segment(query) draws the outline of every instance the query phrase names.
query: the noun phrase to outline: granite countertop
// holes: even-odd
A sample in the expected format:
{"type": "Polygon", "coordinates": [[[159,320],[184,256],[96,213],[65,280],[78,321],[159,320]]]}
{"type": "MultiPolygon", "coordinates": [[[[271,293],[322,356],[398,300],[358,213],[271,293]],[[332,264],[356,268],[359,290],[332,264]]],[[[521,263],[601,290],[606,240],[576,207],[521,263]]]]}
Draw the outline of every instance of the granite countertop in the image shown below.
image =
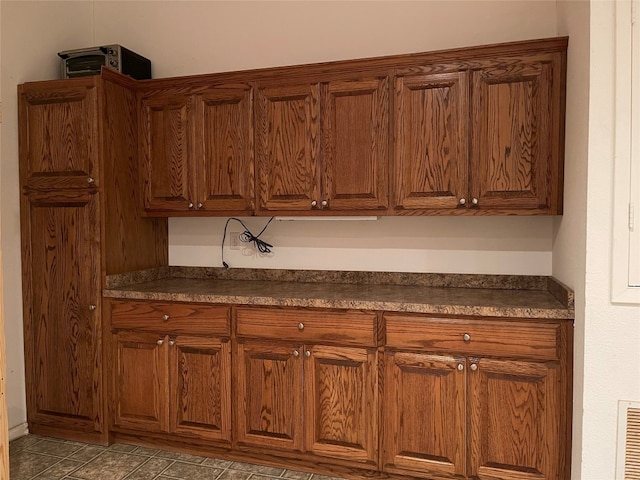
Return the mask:
{"type": "Polygon", "coordinates": [[[340,308],[451,315],[487,316],[550,319],[574,319],[573,292],[552,277],[540,276],[393,273],[385,272],[352,272],[281,270],[230,269],[199,267],[163,267],[158,269],[108,276],[104,296],[111,298],[205,303],[305,307],[340,308]]]}

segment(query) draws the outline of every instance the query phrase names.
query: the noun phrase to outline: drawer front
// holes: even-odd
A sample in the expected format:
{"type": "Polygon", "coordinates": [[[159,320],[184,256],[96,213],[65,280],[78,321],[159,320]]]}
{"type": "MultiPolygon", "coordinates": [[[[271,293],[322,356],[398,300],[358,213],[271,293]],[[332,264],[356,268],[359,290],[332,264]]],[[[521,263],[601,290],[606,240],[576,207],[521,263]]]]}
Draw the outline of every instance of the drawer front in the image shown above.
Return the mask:
{"type": "Polygon", "coordinates": [[[435,318],[417,315],[405,315],[385,314],[386,326],[386,346],[392,348],[437,352],[459,353],[465,355],[522,357],[547,360],[559,360],[560,327],[558,323],[539,321],[523,321],[452,319],[435,318]]]}
{"type": "Polygon", "coordinates": [[[348,310],[317,310],[259,307],[238,307],[236,312],[237,332],[238,337],[246,337],[293,341],[303,343],[338,343],[342,345],[376,346],[376,323],[377,315],[373,312],[368,312],[348,310]]]}
{"type": "Polygon", "coordinates": [[[111,301],[111,328],[116,329],[127,329],[170,334],[200,334],[222,336],[230,336],[230,306],[215,305],[159,302],[131,301],[111,301]]]}

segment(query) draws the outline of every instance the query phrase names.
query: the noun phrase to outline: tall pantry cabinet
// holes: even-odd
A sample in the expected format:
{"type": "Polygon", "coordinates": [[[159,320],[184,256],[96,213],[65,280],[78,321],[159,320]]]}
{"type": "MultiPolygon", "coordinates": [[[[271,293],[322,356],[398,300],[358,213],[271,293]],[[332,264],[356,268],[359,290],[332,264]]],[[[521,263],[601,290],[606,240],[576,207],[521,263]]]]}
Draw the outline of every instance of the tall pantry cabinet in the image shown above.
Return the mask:
{"type": "Polygon", "coordinates": [[[68,80],[27,83],[19,86],[19,129],[21,201],[21,225],[26,384],[29,432],[107,444],[107,430],[103,367],[101,293],[108,275],[167,265],[167,219],[146,219],[139,215],[136,100],[133,80],[105,69],[101,75],[68,80]]]}

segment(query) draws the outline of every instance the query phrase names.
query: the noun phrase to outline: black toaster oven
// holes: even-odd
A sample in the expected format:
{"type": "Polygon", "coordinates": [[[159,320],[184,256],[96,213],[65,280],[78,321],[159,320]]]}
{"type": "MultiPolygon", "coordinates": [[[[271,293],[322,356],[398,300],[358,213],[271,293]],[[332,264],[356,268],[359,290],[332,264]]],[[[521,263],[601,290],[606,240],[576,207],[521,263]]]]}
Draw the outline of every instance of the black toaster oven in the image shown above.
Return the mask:
{"type": "Polygon", "coordinates": [[[120,45],[107,45],[102,46],[71,50],[59,52],[58,55],[61,59],[61,70],[62,78],[71,78],[99,74],[102,67],[103,66],[116,70],[135,79],[151,79],[151,64],[150,60],[120,45]]]}

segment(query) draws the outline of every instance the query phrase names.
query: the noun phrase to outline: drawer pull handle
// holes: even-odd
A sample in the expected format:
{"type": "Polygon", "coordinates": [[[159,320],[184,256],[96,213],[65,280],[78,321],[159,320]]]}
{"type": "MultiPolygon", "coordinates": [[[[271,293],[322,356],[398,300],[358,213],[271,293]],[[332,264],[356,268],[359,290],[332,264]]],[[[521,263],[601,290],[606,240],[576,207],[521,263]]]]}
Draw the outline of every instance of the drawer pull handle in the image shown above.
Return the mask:
{"type": "Polygon", "coordinates": [[[470,342],[471,338],[471,337],[468,333],[464,333],[463,336],[463,340],[466,342],[470,342]]]}
{"type": "Polygon", "coordinates": [[[164,341],[162,339],[158,339],[156,343],[160,346],[163,345],[164,341]]]}
{"type": "Polygon", "coordinates": [[[304,325],[301,321],[298,325],[298,328],[301,332],[304,328],[304,325]]]}
{"type": "Polygon", "coordinates": [[[305,356],[308,357],[312,356],[311,355],[311,352],[308,350],[305,351],[305,356]]]}
{"type": "Polygon", "coordinates": [[[95,306],[97,305],[92,304],[90,305],[88,306],[90,307],[88,307],[90,311],[95,311],[97,307],[95,306]]]}
{"type": "Polygon", "coordinates": [[[164,322],[165,321],[168,321],[170,317],[168,314],[164,314],[162,318],[164,322]]]}
{"type": "Polygon", "coordinates": [[[296,357],[300,356],[299,355],[299,352],[296,350],[293,351],[293,356],[296,357]]]}
{"type": "Polygon", "coordinates": [[[470,365],[470,368],[472,371],[476,371],[478,368],[477,364],[474,363],[470,365]]]}
{"type": "Polygon", "coordinates": [[[174,341],[176,340],[169,340],[169,344],[170,346],[174,346],[176,342],[174,341]]]}
{"type": "Polygon", "coordinates": [[[459,371],[463,371],[464,369],[464,365],[461,363],[457,365],[458,372],[459,371]]]}

